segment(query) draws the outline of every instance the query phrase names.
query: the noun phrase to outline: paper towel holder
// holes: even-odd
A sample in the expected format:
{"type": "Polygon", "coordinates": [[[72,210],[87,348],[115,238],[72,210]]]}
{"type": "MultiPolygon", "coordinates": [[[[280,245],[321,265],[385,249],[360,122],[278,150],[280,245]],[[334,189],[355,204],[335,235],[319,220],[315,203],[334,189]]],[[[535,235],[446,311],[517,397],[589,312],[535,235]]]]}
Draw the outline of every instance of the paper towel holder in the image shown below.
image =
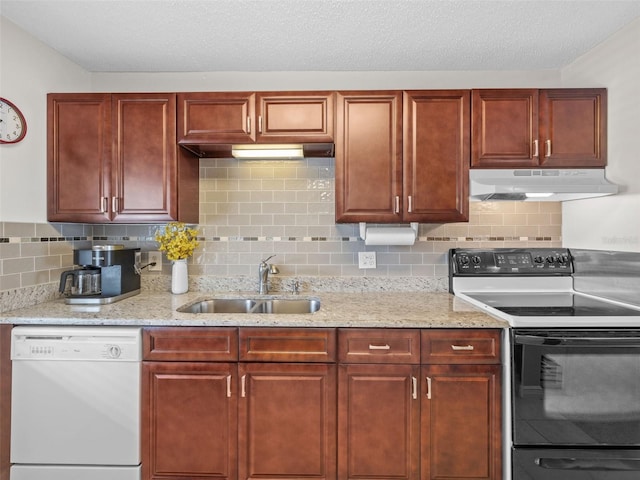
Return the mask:
{"type": "MultiPolygon", "coordinates": [[[[367,226],[366,222],[360,222],[359,224],[360,238],[366,242],[366,238],[367,226]]],[[[414,232],[414,240],[418,238],[418,233],[419,223],[417,222],[412,222],[410,223],[410,227],[414,232]]],[[[395,227],[389,227],[390,231],[391,230],[395,227]]]]}

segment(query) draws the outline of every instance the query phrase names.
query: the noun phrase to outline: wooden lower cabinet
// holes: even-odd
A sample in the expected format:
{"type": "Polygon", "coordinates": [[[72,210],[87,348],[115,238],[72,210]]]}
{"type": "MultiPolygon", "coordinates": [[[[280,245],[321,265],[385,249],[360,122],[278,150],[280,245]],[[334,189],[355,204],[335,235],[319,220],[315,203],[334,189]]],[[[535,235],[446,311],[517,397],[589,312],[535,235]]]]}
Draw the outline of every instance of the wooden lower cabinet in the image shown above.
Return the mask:
{"type": "Polygon", "coordinates": [[[327,364],[244,363],[238,366],[241,385],[239,405],[239,479],[307,479],[332,480],[336,478],[335,438],[336,420],[336,366],[327,364]]]}
{"type": "Polygon", "coordinates": [[[395,479],[402,480],[419,479],[419,424],[420,420],[417,379],[419,375],[419,365],[391,365],[370,364],[366,365],[340,365],[339,370],[338,427],[338,479],[395,479]]]}
{"type": "Polygon", "coordinates": [[[143,438],[142,479],[169,480],[200,479],[236,480],[237,476],[237,365],[228,363],[184,362],[143,362],[143,415],[142,424],[143,438]]]}
{"type": "Polygon", "coordinates": [[[496,480],[502,479],[501,458],[501,365],[431,365],[422,367],[421,383],[421,480],[453,479],[496,480]]]}
{"type": "Polygon", "coordinates": [[[228,480],[502,480],[502,466],[500,330],[482,329],[412,329],[249,328],[179,328],[147,328],[144,335],[142,442],[143,480],[188,480],[205,479],[228,480]]]}

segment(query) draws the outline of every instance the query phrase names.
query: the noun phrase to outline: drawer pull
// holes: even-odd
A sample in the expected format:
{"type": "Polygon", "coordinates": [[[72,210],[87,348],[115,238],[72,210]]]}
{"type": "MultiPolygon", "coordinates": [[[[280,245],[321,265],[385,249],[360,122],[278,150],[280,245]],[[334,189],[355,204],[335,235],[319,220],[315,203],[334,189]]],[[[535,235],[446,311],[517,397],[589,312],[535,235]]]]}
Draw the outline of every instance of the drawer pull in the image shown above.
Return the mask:
{"type": "Polygon", "coordinates": [[[232,378],[230,374],[226,379],[227,383],[227,397],[230,398],[231,398],[231,382],[232,378]]]}
{"type": "Polygon", "coordinates": [[[426,398],[430,400],[432,398],[431,389],[432,385],[432,381],[430,377],[426,377],[427,387],[426,398]]]}
{"type": "Polygon", "coordinates": [[[383,345],[377,345],[369,344],[369,350],[389,350],[391,349],[390,345],[387,344],[383,345]]]}
{"type": "Polygon", "coordinates": [[[472,351],[474,350],[474,346],[472,345],[451,345],[452,350],[457,351],[472,351]]]}

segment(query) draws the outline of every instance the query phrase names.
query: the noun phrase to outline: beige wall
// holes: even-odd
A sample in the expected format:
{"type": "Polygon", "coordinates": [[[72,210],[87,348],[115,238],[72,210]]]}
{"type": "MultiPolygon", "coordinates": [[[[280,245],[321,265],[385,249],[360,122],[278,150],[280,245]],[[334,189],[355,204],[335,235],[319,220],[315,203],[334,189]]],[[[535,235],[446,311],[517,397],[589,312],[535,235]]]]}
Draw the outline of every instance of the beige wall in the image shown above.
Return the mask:
{"type": "Polygon", "coordinates": [[[640,252],[640,151],[639,147],[640,131],[640,96],[638,88],[640,84],[640,18],[561,71],[564,84],[604,86],[608,88],[608,157],[607,178],[621,186],[620,195],[564,203],[563,242],[569,247],[640,252]]]}
{"type": "Polygon", "coordinates": [[[46,93],[54,91],[85,91],[90,89],[90,74],[78,66],[26,33],[10,21],[0,15],[0,94],[17,105],[25,116],[27,123],[27,135],[23,141],[14,145],[3,145],[0,149],[0,221],[33,222],[46,222],[46,93]]]}

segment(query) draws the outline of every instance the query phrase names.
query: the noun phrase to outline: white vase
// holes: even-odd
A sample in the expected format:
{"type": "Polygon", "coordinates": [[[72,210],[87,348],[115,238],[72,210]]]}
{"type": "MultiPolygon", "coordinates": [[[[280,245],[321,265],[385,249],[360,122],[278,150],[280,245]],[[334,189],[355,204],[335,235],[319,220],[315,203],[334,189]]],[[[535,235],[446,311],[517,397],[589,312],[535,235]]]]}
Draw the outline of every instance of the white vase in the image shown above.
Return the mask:
{"type": "Polygon", "coordinates": [[[181,259],[173,261],[172,269],[171,288],[171,292],[174,294],[180,294],[188,292],[188,276],[187,259],[181,259]]]}

